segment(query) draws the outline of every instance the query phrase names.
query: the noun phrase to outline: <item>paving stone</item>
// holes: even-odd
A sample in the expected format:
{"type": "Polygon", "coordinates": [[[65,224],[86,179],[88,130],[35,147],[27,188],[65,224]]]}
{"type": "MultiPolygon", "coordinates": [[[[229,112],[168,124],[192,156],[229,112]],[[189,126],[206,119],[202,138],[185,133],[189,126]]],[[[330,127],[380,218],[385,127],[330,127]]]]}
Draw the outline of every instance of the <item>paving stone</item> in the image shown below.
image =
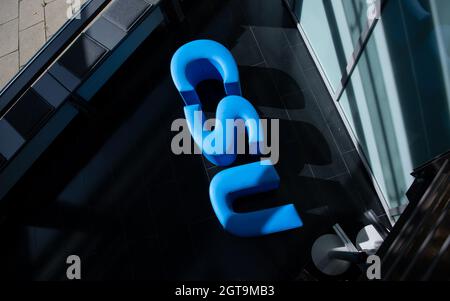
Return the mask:
{"type": "Polygon", "coordinates": [[[19,68],[19,58],[18,51],[17,51],[0,58],[0,90],[4,87],[13,76],[18,72],[19,68]]]}
{"type": "MultiPolygon", "coordinates": [[[[45,4],[47,4],[55,1],[57,0],[43,0],[45,4]]],[[[81,6],[88,0],[80,0],[80,6],[81,6]]],[[[71,0],[75,2],[77,0],[71,0]]],[[[64,0],[67,1],[69,0],[64,0]]]]}
{"type": "Polygon", "coordinates": [[[15,19],[0,26],[0,57],[15,51],[18,49],[18,21],[19,20],[15,19]]]}
{"type": "Polygon", "coordinates": [[[45,5],[45,13],[46,33],[47,39],[48,39],[57,32],[64,23],[68,20],[67,15],[68,5],[65,0],[55,0],[45,5]]]}
{"type": "Polygon", "coordinates": [[[45,41],[45,33],[44,22],[41,22],[19,33],[20,57],[20,66],[25,65],[32,56],[44,45],[45,41]]]}
{"type": "Polygon", "coordinates": [[[18,16],[18,11],[19,3],[18,5],[19,0],[1,0],[0,19],[0,24],[2,24],[17,18],[18,16]]]}
{"type": "Polygon", "coordinates": [[[44,21],[44,8],[42,0],[21,0],[19,7],[19,30],[23,30],[31,26],[40,22],[44,21]]]}
{"type": "MultiPolygon", "coordinates": [[[[56,1],[57,0],[44,0],[45,5],[46,4],[56,1]]],[[[85,0],[79,0],[80,2],[80,6],[81,6],[87,1],[85,0]]],[[[71,0],[74,2],[77,0],[71,0]]],[[[67,1],[69,0],[64,0],[67,1]]]]}

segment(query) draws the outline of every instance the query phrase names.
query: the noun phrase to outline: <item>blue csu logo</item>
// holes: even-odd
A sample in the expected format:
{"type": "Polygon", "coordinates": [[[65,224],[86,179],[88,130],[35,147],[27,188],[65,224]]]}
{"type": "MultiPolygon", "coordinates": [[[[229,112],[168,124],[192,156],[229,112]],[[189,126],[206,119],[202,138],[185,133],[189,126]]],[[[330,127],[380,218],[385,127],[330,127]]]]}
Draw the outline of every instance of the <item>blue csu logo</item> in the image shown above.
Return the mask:
{"type": "MultiPolygon", "coordinates": [[[[231,53],[222,45],[212,40],[197,40],[186,44],[179,48],[172,58],[171,67],[171,73],[173,81],[183,100],[185,105],[184,109],[186,121],[190,132],[195,143],[201,150],[206,159],[218,166],[228,166],[235,162],[237,156],[235,128],[223,127],[231,121],[241,120],[245,122],[245,130],[248,136],[249,151],[254,154],[259,153],[264,139],[264,131],[257,112],[250,102],[241,96],[241,92],[238,67],[231,53]],[[226,96],[219,102],[216,112],[216,122],[213,130],[207,130],[204,126],[206,118],[202,110],[202,105],[195,88],[199,82],[211,79],[223,81],[226,96]]],[[[209,195],[215,214],[225,230],[235,235],[243,237],[255,237],[297,228],[303,225],[302,221],[292,204],[246,213],[237,213],[232,208],[233,201],[240,197],[277,189],[281,180],[270,159],[257,162],[229,168],[217,174],[210,183],[209,195]]]]}

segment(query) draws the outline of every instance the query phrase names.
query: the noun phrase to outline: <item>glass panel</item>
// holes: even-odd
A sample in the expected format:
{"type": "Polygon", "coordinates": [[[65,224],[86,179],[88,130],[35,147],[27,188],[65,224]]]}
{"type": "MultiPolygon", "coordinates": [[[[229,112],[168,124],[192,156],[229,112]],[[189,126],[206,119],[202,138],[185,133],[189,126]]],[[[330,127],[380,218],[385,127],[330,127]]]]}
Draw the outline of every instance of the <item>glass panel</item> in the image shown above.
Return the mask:
{"type": "Polygon", "coordinates": [[[294,4],[294,13],[298,18],[303,29],[311,45],[334,92],[339,89],[342,76],[346,74],[347,65],[351,60],[354,49],[358,46],[358,41],[368,26],[368,22],[372,7],[369,3],[374,3],[374,0],[297,0],[294,4]]]}
{"type": "Polygon", "coordinates": [[[450,28],[449,24],[450,0],[396,0],[388,2],[383,12],[381,20],[376,27],[341,99],[340,104],[362,148],[383,193],[393,208],[406,202],[405,192],[412,183],[411,170],[450,148],[450,121],[449,82],[450,28]]]}

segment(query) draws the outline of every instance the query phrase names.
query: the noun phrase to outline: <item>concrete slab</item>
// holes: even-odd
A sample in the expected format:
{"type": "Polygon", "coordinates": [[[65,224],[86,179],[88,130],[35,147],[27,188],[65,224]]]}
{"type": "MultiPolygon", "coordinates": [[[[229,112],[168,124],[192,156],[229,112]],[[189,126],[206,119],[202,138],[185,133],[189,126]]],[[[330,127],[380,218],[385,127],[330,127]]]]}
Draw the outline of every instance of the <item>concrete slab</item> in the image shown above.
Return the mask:
{"type": "Polygon", "coordinates": [[[19,0],[1,0],[0,9],[0,24],[3,24],[12,20],[18,18],[19,2],[19,0]]]}
{"type": "Polygon", "coordinates": [[[18,20],[16,19],[1,25],[0,26],[0,57],[18,50],[18,20]]]}
{"type": "Polygon", "coordinates": [[[19,4],[19,31],[23,30],[40,22],[44,21],[44,5],[42,0],[21,0],[19,4]]]}
{"type": "Polygon", "coordinates": [[[66,3],[66,0],[54,0],[45,5],[45,13],[46,35],[47,39],[48,39],[57,32],[64,23],[68,20],[67,15],[67,11],[70,5],[66,3]]]}
{"type": "Polygon", "coordinates": [[[25,65],[28,61],[44,44],[46,40],[45,35],[45,31],[44,22],[41,22],[24,30],[19,33],[20,60],[20,66],[25,65]]]}
{"type": "Polygon", "coordinates": [[[18,51],[16,51],[12,53],[7,55],[0,58],[0,90],[5,86],[14,75],[18,72],[19,68],[19,56],[18,51]]]}

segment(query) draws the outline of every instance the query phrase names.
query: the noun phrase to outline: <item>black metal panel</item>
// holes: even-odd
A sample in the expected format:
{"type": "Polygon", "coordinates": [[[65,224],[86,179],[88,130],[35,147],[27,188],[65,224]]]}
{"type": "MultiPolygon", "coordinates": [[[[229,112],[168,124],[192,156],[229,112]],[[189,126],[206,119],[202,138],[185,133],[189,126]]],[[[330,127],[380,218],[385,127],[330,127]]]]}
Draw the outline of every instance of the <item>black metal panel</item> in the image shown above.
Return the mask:
{"type": "Polygon", "coordinates": [[[6,162],[6,158],[4,157],[0,154],[0,169],[3,167],[6,162]]]}
{"type": "Polygon", "coordinates": [[[59,60],[58,63],[69,71],[79,79],[83,79],[87,74],[102,57],[106,52],[106,50],[86,35],[82,34],[74,43],[63,55],[59,60]]]}
{"type": "Polygon", "coordinates": [[[48,73],[45,73],[33,86],[33,90],[46,100],[49,103],[54,107],[57,108],[66,100],[70,93],[70,92],[66,89],[55,79],[48,73]]]}
{"type": "Polygon", "coordinates": [[[128,31],[133,25],[144,13],[151,5],[143,0],[115,0],[105,12],[103,16],[110,21],[118,26],[125,31],[128,31]]]}
{"type": "Polygon", "coordinates": [[[121,29],[117,26],[106,19],[101,17],[95,21],[86,32],[87,36],[88,35],[106,47],[110,50],[114,49],[117,44],[126,36],[126,32],[121,29]]]}
{"type": "Polygon", "coordinates": [[[42,123],[50,114],[53,110],[53,107],[43,100],[41,97],[31,90],[26,92],[5,116],[5,118],[25,139],[29,139],[35,131],[39,128],[42,123]]]}
{"type": "Polygon", "coordinates": [[[67,89],[71,92],[74,92],[75,90],[81,82],[81,80],[61,65],[57,62],[49,69],[49,73],[59,82],[67,89]]]}
{"type": "Polygon", "coordinates": [[[24,143],[25,141],[21,135],[13,128],[5,118],[1,118],[0,121],[0,154],[8,160],[13,156],[24,143]]]}

